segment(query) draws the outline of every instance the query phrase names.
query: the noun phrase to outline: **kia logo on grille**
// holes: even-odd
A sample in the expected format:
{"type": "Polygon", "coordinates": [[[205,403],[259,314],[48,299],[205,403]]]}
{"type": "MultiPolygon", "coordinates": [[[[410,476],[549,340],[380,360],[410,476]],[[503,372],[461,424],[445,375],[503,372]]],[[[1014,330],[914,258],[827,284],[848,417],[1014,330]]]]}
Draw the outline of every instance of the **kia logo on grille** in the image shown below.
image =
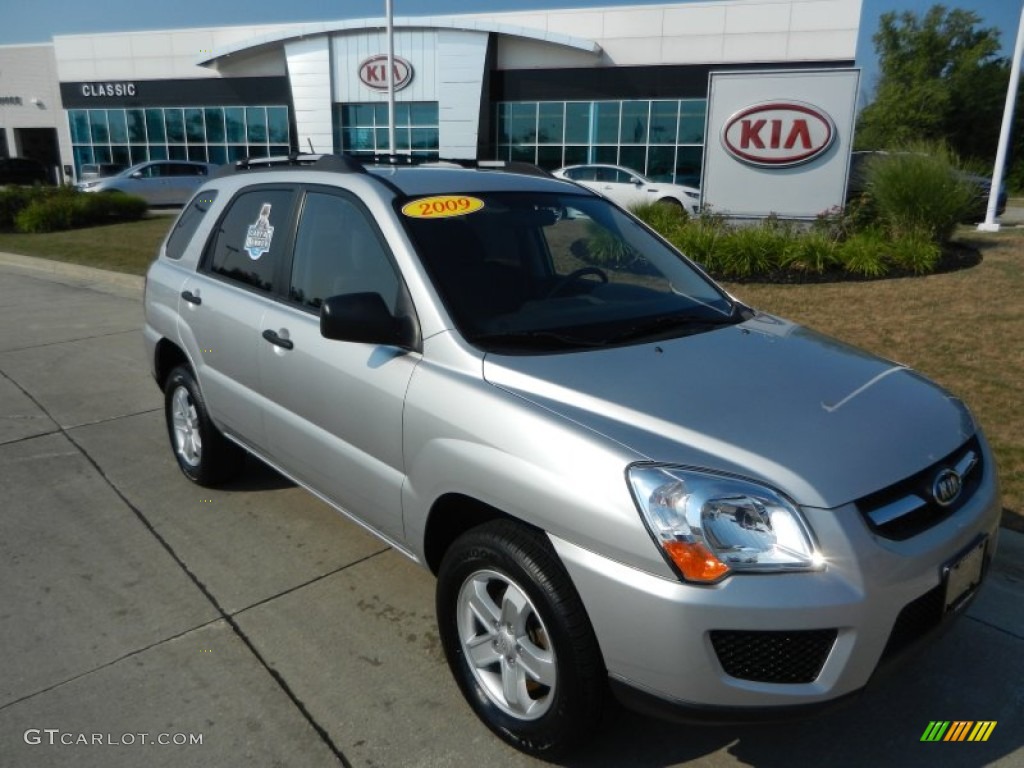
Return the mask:
{"type": "Polygon", "coordinates": [[[725,124],[721,133],[721,141],[727,152],[740,161],[750,165],[773,168],[788,167],[808,162],[824,153],[833,143],[836,133],[835,125],[831,117],[824,111],[805,103],[773,101],[746,107],[732,115],[725,124]]]}
{"type": "MultiPolygon", "coordinates": [[[[366,59],[359,65],[358,76],[362,83],[372,89],[385,92],[388,88],[387,68],[388,60],[387,55],[376,55],[366,59]]],[[[401,90],[412,81],[414,69],[411,63],[403,58],[397,56],[393,57],[393,75],[395,91],[401,90]]]]}
{"type": "Polygon", "coordinates": [[[962,488],[962,481],[960,475],[952,469],[944,469],[936,475],[932,485],[932,495],[936,503],[944,507],[951,505],[960,495],[962,488]]]}

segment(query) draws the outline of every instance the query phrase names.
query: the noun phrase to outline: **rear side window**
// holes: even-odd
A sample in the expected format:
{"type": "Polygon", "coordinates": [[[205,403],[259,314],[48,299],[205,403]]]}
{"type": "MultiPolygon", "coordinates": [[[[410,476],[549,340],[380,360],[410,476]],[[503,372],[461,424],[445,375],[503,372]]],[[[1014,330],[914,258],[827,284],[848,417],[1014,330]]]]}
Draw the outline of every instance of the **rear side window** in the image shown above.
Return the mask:
{"type": "Polygon", "coordinates": [[[287,233],[295,198],[294,189],[262,188],[240,194],[231,203],[212,239],[208,265],[209,271],[239,283],[266,291],[273,291],[275,273],[287,254],[288,240],[287,233]]]}
{"type": "Polygon", "coordinates": [[[216,190],[209,190],[196,195],[188,205],[184,208],[168,238],[165,251],[168,258],[177,260],[182,257],[186,248],[191,241],[198,227],[218,194],[216,190]]]}

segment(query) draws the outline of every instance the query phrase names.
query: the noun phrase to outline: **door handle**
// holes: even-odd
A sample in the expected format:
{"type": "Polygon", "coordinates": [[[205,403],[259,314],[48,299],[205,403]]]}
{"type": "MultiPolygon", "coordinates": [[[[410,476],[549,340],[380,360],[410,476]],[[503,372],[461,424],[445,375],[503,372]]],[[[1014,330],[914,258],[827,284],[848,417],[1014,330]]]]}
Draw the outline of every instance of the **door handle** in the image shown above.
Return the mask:
{"type": "Polygon", "coordinates": [[[190,303],[194,305],[201,305],[202,301],[200,296],[191,292],[191,291],[186,290],[181,292],[181,298],[190,303]]]}
{"type": "Polygon", "coordinates": [[[262,337],[269,342],[275,345],[283,348],[289,350],[293,349],[294,345],[292,341],[286,338],[281,337],[278,333],[271,329],[267,329],[262,332],[262,337]]]}

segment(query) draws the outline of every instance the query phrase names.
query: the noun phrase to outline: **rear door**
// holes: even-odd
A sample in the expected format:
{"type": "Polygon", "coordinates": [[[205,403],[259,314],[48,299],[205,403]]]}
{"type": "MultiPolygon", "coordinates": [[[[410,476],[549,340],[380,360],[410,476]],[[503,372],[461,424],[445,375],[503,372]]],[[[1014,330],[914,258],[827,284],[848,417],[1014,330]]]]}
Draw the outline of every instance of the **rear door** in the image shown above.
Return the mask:
{"type": "Polygon", "coordinates": [[[381,233],[357,198],[337,189],[311,188],[305,197],[296,232],[293,260],[287,280],[287,302],[269,306],[261,318],[260,377],[266,399],[266,436],[273,449],[273,459],[288,473],[392,539],[402,540],[401,487],[405,474],[402,450],[402,424],[405,392],[420,355],[397,347],[327,340],[320,335],[319,308],[325,298],[346,293],[378,292],[393,313],[400,307],[409,308],[408,295],[381,233]]]}
{"type": "Polygon", "coordinates": [[[180,337],[195,365],[201,388],[214,419],[222,429],[250,445],[262,449],[264,445],[263,401],[260,393],[257,357],[264,343],[261,336],[263,318],[284,278],[284,261],[289,249],[296,191],[294,187],[269,185],[247,189],[230,202],[211,235],[199,271],[190,277],[182,289],[179,301],[180,337]]]}

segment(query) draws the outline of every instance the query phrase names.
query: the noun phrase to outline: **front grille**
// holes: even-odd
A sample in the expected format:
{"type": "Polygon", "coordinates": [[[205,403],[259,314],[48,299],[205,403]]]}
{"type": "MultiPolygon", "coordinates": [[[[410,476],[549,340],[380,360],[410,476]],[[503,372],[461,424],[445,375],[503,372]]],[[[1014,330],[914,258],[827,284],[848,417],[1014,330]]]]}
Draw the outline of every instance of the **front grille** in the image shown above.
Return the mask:
{"type": "Polygon", "coordinates": [[[855,502],[868,525],[877,534],[890,540],[905,540],[931,528],[954,514],[968,502],[980,485],[984,472],[983,457],[977,435],[955,451],[923,470],[893,485],[864,497],[855,502]],[[955,501],[947,506],[940,505],[933,497],[932,486],[936,477],[943,469],[955,469],[961,478],[961,491],[955,501]]]}
{"type": "Polygon", "coordinates": [[[714,630],[710,632],[711,642],[720,663],[727,674],[738,679],[761,682],[792,684],[809,683],[816,680],[834,644],[838,633],[838,629],[819,629],[821,630],[764,631],[714,630]]]}
{"type": "Polygon", "coordinates": [[[903,608],[897,618],[881,658],[883,662],[895,657],[916,641],[939,626],[943,616],[945,597],[945,587],[941,584],[909,603],[903,608]]]}

